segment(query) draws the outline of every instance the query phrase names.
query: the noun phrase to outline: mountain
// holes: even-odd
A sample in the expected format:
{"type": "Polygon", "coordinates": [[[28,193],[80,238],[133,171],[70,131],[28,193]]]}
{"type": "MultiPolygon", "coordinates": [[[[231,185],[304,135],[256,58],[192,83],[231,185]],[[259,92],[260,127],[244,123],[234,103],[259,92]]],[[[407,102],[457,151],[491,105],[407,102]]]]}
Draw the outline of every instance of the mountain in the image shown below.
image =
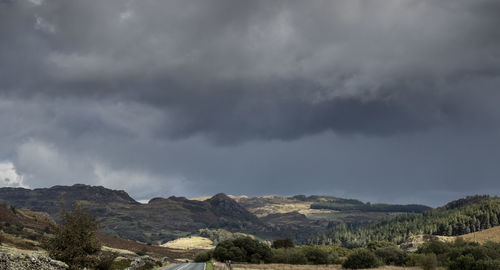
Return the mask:
{"type": "Polygon", "coordinates": [[[282,237],[293,237],[297,243],[305,243],[313,235],[323,232],[339,223],[358,224],[390,219],[400,212],[405,210],[405,206],[376,208],[357,200],[339,198],[327,196],[309,196],[299,195],[291,197],[269,196],[255,197],[231,196],[221,193],[214,196],[197,199],[188,199],[184,197],[154,198],[146,204],[139,203],[130,197],[125,191],[108,189],[100,186],[92,186],[78,184],[71,186],[58,186],[33,190],[21,188],[0,188],[0,201],[4,201],[18,208],[23,208],[47,213],[57,221],[63,207],[68,210],[76,203],[85,209],[96,214],[101,224],[101,233],[144,242],[162,243],[176,238],[198,233],[200,229],[223,229],[233,232],[252,234],[267,239],[282,237]],[[339,206],[350,206],[343,209],[331,209],[339,206]],[[321,204],[327,207],[314,207],[321,204]]]}
{"type": "Polygon", "coordinates": [[[56,186],[49,188],[31,189],[5,187],[0,189],[0,201],[4,201],[19,208],[29,209],[35,211],[45,212],[49,214],[53,217],[58,217],[61,211],[61,205],[66,209],[71,209],[74,202],[82,200],[91,201],[98,203],[119,203],[137,205],[139,204],[124,191],[120,190],[112,190],[99,186],[91,186],[79,184],[71,186],[56,186]]]}
{"type": "Polygon", "coordinates": [[[76,203],[84,209],[96,214],[101,224],[101,231],[106,234],[118,236],[123,238],[147,242],[164,242],[188,234],[195,233],[204,228],[222,228],[231,231],[245,232],[254,234],[269,233],[268,227],[258,218],[225,194],[219,194],[205,201],[190,200],[183,197],[155,198],[144,204],[138,203],[125,192],[107,189],[103,187],[90,186],[78,184],[71,186],[56,186],[49,188],[31,190],[22,188],[0,188],[0,200],[8,203],[17,208],[23,208],[47,213],[57,221],[61,212],[62,207],[69,209],[76,203]]]}

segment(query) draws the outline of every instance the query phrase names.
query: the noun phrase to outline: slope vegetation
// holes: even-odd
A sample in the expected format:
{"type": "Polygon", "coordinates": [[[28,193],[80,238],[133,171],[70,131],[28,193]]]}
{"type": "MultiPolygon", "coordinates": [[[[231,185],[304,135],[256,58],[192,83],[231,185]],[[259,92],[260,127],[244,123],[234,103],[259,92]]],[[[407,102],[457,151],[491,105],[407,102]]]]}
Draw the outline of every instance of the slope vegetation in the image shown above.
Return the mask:
{"type": "Polygon", "coordinates": [[[407,214],[401,215],[391,220],[387,220],[359,226],[355,226],[343,224],[336,225],[328,233],[319,235],[310,239],[311,242],[330,244],[334,243],[349,247],[365,246],[369,241],[389,241],[400,244],[406,241],[412,236],[422,234],[449,236],[458,236],[491,228],[500,224],[500,198],[496,197],[492,198],[481,196],[474,196],[450,203],[447,206],[453,205],[453,207],[443,207],[435,209],[419,214],[407,214]]]}

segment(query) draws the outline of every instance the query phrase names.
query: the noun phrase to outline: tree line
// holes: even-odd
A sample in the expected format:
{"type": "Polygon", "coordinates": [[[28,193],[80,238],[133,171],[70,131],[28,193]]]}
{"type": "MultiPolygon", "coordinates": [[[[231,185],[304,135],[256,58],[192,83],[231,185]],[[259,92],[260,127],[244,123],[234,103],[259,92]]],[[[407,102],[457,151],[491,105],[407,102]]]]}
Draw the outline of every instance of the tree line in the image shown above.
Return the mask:
{"type": "Polygon", "coordinates": [[[366,246],[370,241],[388,241],[400,244],[408,240],[410,236],[421,234],[439,235],[448,236],[455,236],[483,230],[500,225],[500,199],[496,197],[491,198],[489,197],[477,201],[477,196],[469,197],[473,203],[469,204],[463,201],[453,207],[445,207],[434,209],[420,213],[408,213],[400,215],[392,219],[366,224],[351,224],[341,223],[333,225],[327,232],[310,237],[309,242],[316,244],[323,244],[327,245],[336,244],[350,248],[366,246]]]}

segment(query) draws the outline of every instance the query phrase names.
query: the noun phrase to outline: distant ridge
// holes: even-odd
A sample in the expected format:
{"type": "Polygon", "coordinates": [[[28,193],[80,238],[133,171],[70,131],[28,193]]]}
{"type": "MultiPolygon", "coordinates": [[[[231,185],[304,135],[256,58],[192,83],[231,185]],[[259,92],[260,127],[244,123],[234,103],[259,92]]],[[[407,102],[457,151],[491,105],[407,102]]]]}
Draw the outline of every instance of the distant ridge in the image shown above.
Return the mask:
{"type": "Polygon", "coordinates": [[[168,198],[157,197],[152,199],[146,204],[142,204],[134,200],[124,190],[113,190],[100,186],[93,186],[77,184],[70,186],[54,186],[50,188],[33,189],[15,188],[0,188],[0,200],[16,207],[47,213],[57,221],[63,207],[70,210],[75,203],[85,209],[96,214],[101,224],[101,231],[107,234],[119,236],[123,238],[147,242],[166,242],[186,233],[195,233],[204,228],[221,228],[236,232],[266,233],[270,230],[260,219],[225,194],[218,194],[204,201],[190,200],[184,197],[172,196],[168,198]]]}

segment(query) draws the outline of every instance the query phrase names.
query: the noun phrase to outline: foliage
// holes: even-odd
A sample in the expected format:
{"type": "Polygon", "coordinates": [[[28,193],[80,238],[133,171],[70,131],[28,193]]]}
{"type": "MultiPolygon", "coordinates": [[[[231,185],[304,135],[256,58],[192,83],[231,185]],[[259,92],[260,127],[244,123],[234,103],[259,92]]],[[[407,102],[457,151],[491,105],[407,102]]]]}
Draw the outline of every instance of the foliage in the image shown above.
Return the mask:
{"type": "Polygon", "coordinates": [[[412,254],[411,259],[408,265],[415,266],[419,266],[424,270],[433,270],[437,268],[438,263],[436,254],[432,253],[427,253],[429,254],[412,254]]]}
{"type": "Polygon", "coordinates": [[[386,241],[373,241],[369,243],[367,243],[369,244],[365,247],[372,251],[374,251],[381,248],[392,247],[396,247],[396,245],[394,243],[386,241]]]}
{"type": "Polygon", "coordinates": [[[401,266],[405,265],[409,259],[408,254],[404,251],[394,246],[386,246],[388,247],[383,247],[379,248],[374,251],[377,256],[382,260],[384,264],[388,265],[392,265],[401,266]]]}
{"type": "Polygon", "coordinates": [[[223,241],[218,244],[213,252],[213,256],[216,260],[221,261],[226,261],[230,260],[236,262],[243,262],[254,263],[269,262],[272,256],[271,248],[268,246],[260,242],[249,237],[245,237],[243,238],[239,238],[228,240],[223,241]]]}
{"type": "Polygon", "coordinates": [[[310,243],[330,245],[335,243],[350,248],[361,247],[365,246],[372,241],[387,241],[400,244],[406,241],[410,236],[420,234],[443,235],[451,236],[464,234],[490,228],[490,227],[500,225],[500,199],[496,197],[479,199],[474,197],[475,199],[457,202],[448,207],[438,208],[418,214],[402,214],[390,220],[386,220],[369,224],[348,224],[342,223],[332,226],[329,232],[310,238],[310,243]],[[471,205],[465,202],[473,202],[471,205]]]}
{"type": "Polygon", "coordinates": [[[96,270],[109,270],[113,269],[114,260],[117,258],[117,254],[116,253],[108,252],[103,252],[99,255],[97,264],[95,267],[96,270]]]}
{"type": "Polygon", "coordinates": [[[146,255],[147,254],[147,250],[145,247],[141,249],[142,250],[136,251],[136,253],[137,255],[142,256],[146,255]]]}
{"type": "Polygon", "coordinates": [[[431,208],[427,206],[423,205],[411,204],[407,205],[387,204],[372,204],[368,203],[364,204],[363,203],[359,204],[344,203],[334,202],[320,202],[311,204],[310,209],[327,209],[339,211],[353,211],[376,212],[393,212],[416,213],[421,213],[430,210],[431,208]]]}
{"type": "Polygon", "coordinates": [[[328,259],[328,255],[329,255],[327,251],[317,246],[308,246],[303,249],[304,250],[304,254],[309,264],[327,264],[329,263],[328,259]]]}
{"type": "Polygon", "coordinates": [[[161,263],[153,264],[155,263],[150,262],[146,262],[144,265],[139,267],[135,268],[135,270],[150,270],[154,269],[159,266],[161,266],[161,263]]]}
{"type": "Polygon", "coordinates": [[[347,257],[347,260],[341,265],[345,268],[355,269],[370,268],[374,268],[379,266],[382,264],[379,258],[371,251],[367,249],[357,249],[347,257]]]}
{"type": "Polygon", "coordinates": [[[273,249],[272,252],[272,262],[274,263],[291,264],[307,264],[307,259],[302,249],[298,248],[281,248],[277,249],[273,249]]]}
{"type": "Polygon", "coordinates": [[[231,239],[247,237],[253,237],[247,234],[237,232],[233,233],[223,229],[200,229],[199,231],[199,235],[210,239],[216,245],[220,242],[231,239]]]}
{"type": "Polygon", "coordinates": [[[214,270],[214,266],[212,262],[210,261],[209,260],[206,264],[206,266],[205,270],[214,270]]]}
{"type": "Polygon", "coordinates": [[[125,259],[121,260],[115,260],[112,265],[111,268],[111,270],[123,270],[129,267],[132,262],[132,260],[128,259],[125,259]]]}
{"type": "Polygon", "coordinates": [[[287,238],[283,238],[277,239],[273,241],[272,247],[277,249],[280,248],[292,248],[295,246],[292,239],[288,237],[287,238]]]}
{"type": "Polygon", "coordinates": [[[441,266],[451,270],[471,270],[482,269],[480,270],[500,269],[500,243],[495,243],[491,242],[483,244],[468,242],[459,239],[453,243],[446,243],[435,240],[427,243],[418,250],[418,254],[412,255],[408,265],[415,265],[420,266],[425,269],[434,269],[438,266],[441,266]]]}
{"type": "Polygon", "coordinates": [[[197,254],[194,259],[195,262],[206,262],[210,260],[213,256],[213,250],[205,250],[207,251],[202,251],[197,254]]]}
{"type": "Polygon", "coordinates": [[[272,253],[273,255],[271,260],[273,263],[290,264],[335,264],[340,263],[340,258],[339,253],[346,254],[346,252],[344,249],[334,246],[326,246],[308,245],[310,246],[305,246],[290,248],[286,248],[272,249],[272,253]]]}
{"type": "Polygon", "coordinates": [[[63,211],[62,216],[62,224],[57,226],[54,237],[48,240],[45,245],[50,257],[65,262],[73,269],[88,267],[94,267],[98,262],[97,256],[102,246],[96,237],[98,229],[98,223],[95,216],[83,210],[77,206],[73,211],[69,212],[63,211]]]}

